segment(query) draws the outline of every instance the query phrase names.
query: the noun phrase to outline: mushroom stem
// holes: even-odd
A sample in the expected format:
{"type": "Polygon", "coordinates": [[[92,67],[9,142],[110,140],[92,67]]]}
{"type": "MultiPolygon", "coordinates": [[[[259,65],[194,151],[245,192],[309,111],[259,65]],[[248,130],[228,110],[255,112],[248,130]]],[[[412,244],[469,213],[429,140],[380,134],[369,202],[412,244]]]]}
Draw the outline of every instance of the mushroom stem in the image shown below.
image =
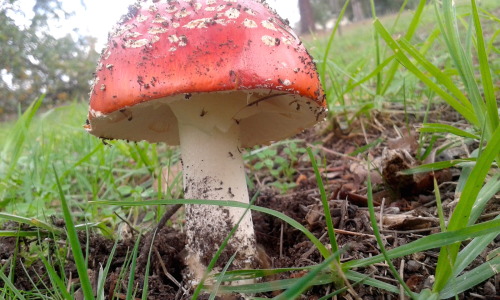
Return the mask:
{"type": "MultiPolygon", "coordinates": [[[[179,122],[179,133],[183,165],[184,187],[184,194],[187,199],[233,200],[249,204],[249,199],[244,168],[243,159],[239,149],[239,140],[240,130],[239,125],[221,126],[209,126],[203,117],[198,114],[193,122],[192,107],[197,112],[203,109],[197,105],[195,100],[172,102],[171,107],[179,122]]],[[[210,205],[186,205],[186,227],[188,255],[186,261],[190,270],[190,275],[194,284],[198,283],[205,271],[207,266],[223,241],[245,212],[245,209],[210,205]]],[[[250,212],[247,212],[226,248],[229,253],[239,252],[233,263],[234,269],[238,269],[252,267],[256,251],[254,231],[250,212]]],[[[216,114],[215,110],[206,113],[216,114]]]]}

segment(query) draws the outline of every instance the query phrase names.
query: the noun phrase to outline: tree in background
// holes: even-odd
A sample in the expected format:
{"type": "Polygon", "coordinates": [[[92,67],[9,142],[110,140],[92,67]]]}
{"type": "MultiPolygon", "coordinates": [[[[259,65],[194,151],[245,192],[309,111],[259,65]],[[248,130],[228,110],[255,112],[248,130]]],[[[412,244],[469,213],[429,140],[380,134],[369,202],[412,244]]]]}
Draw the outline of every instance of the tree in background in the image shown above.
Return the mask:
{"type": "Polygon", "coordinates": [[[318,24],[324,29],[325,29],[328,22],[330,19],[335,18],[339,11],[336,6],[336,3],[338,3],[338,0],[327,0],[329,1],[321,0],[310,0],[313,11],[314,21],[318,24]]]}
{"type": "Polygon", "coordinates": [[[316,31],[315,30],[315,23],[314,12],[310,0],[299,0],[298,5],[299,3],[299,9],[301,17],[300,26],[300,33],[303,34],[316,31]]]}
{"type": "MultiPolygon", "coordinates": [[[[351,4],[352,12],[352,21],[356,22],[359,21],[363,20],[365,17],[363,6],[363,3],[359,0],[352,0],[351,4]]],[[[368,2],[370,1],[366,1],[364,2],[368,2]]]]}
{"type": "Polygon", "coordinates": [[[0,5],[0,112],[15,112],[19,106],[25,107],[42,94],[46,94],[46,104],[53,104],[67,100],[87,97],[89,86],[98,56],[95,50],[95,39],[90,37],[82,37],[75,28],[72,32],[63,37],[57,38],[51,33],[51,27],[58,21],[71,15],[62,8],[62,0],[36,0],[31,11],[22,11],[19,0],[7,0],[0,5]]]}
{"type": "MultiPolygon", "coordinates": [[[[346,0],[299,0],[299,7],[301,18],[300,28],[302,34],[314,31],[316,23],[320,24],[324,29],[329,21],[337,17],[346,0]]],[[[364,0],[351,0],[347,10],[346,15],[350,21],[360,21],[371,16],[371,10],[370,1],[364,0]]],[[[397,12],[405,1],[406,0],[374,0],[376,9],[377,15],[382,15],[397,12]]],[[[418,1],[408,1],[406,8],[410,9],[415,7],[418,1]]]]}

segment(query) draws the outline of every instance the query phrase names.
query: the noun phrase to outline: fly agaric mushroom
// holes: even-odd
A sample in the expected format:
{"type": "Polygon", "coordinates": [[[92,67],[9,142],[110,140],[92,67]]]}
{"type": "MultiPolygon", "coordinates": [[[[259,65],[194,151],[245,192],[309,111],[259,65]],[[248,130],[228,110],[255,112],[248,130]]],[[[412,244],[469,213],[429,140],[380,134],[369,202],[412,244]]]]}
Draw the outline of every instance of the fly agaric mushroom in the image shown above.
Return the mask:
{"type": "MultiPolygon", "coordinates": [[[[170,145],[180,145],[182,160],[185,198],[198,199],[232,200],[248,203],[248,195],[241,149],[259,144],[265,144],[291,136],[323,119],[325,114],[325,98],[313,60],[286,21],[282,20],[265,2],[256,0],[148,0],[133,5],[110,34],[107,46],[102,53],[90,95],[90,106],[86,128],[92,134],[104,139],[122,139],[132,141],[164,142],[170,145]]],[[[243,209],[206,205],[186,205],[187,261],[191,278],[196,282],[201,278],[206,267],[224,239],[243,214],[243,209]]],[[[238,253],[233,263],[235,268],[253,267],[256,262],[256,247],[251,214],[246,214],[226,249],[238,253]]]]}

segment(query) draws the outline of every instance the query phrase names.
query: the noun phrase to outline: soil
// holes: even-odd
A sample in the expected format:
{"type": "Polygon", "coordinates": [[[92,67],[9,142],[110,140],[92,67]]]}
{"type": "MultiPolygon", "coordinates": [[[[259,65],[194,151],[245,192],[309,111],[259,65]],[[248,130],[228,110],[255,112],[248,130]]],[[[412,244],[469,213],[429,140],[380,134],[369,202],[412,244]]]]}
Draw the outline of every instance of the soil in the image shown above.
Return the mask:
{"type": "MultiPolygon", "coordinates": [[[[435,201],[432,190],[434,176],[438,181],[446,215],[453,209],[454,190],[459,174],[459,169],[450,169],[430,174],[415,176],[400,176],[397,172],[419,164],[416,159],[418,135],[414,132],[408,132],[406,124],[419,124],[421,116],[417,115],[405,115],[392,107],[391,113],[373,112],[369,118],[361,117],[347,127],[340,118],[305,132],[297,137],[305,142],[302,146],[311,145],[323,160],[322,172],[339,246],[349,249],[342,254],[342,262],[376,255],[380,253],[369,218],[366,183],[368,172],[362,159],[367,155],[378,168],[370,172],[374,186],[374,200],[377,205],[377,214],[382,216],[385,247],[390,249],[440,231],[435,201]],[[381,138],[377,145],[357,156],[347,155],[360,147],[381,138]],[[314,146],[318,140],[321,146],[314,146]]],[[[268,185],[270,174],[264,170],[251,170],[250,178],[254,178],[255,189],[251,193],[260,192],[255,205],[273,209],[286,214],[303,225],[324,243],[327,243],[326,226],[316,181],[310,162],[300,159],[293,168],[297,170],[293,179],[297,186],[283,194],[268,185]]],[[[254,211],[253,216],[262,268],[304,267],[320,263],[322,258],[311,242],[302,233],[274,217],[254,211]]],[[[185,292],[186,282],[183,282],[185,236],[178,228],[165,226],[156,235],[152,249],[148,299],[190,299],[190,292],[185,292]]],[[[29,254],[29,249],[36,246],[46,248],[47,258],[54,259],[53,252],[62,249],[61,244],[48,238],[29,239],[0,238],[0,260],[2,265],[15,259],[14,284],[18,289],[33,290],[33,278],[38,278],[36,285],[43,290],[43,283],[51,287],[43,262],[29,254]]],[[[431,286],[439,249],[434,249],[392,261],[401,271],[405,281],[413,291],[418,292],[431,286]]],[[[124,299],[128,281],[120,273],[137,237],[133,237],[119,241],[111,265],[105,289],[107,299],[124,299]]],[[[95,281],[100,269],[106,262],[115,242],[96,233],[88,237],[82,234],[80,238],[85,254],[88,249],[89,259],[89,273],[95,281]]],[[[459,299],[498,299],[500,274],[458,296],[459,299]]],[[[400,299],[398,295],[361,284],[353,287],[353,292],[341,295],[338,299],[400,299]]],[[[356,271],[386,282],[397,285],[385,264],[376,264],[366,268],[358,268],[356,271]]],[[[452,122],[457,128],[465,124],[446,107],[434,107],[431,118],[444,122],[452,122]]],[[[431,155],[431,161],[461,157],[465,157],[474,144],[468,147],[448,149],[440,155],[431,155]]],[[[335,290],[332,285],[311,287],[300,299],[318,299],[335,290]]],[[[139,257],[135,286],[143,287],[145,263],[144,257],[139,257]]],[[[70,255],[63,267],[67,277],[76,280],[77,272],[70,255]]],[[[492,219],[500,210],[500,202],[492,201],[482,220],[492,219]]],[[[270,279],[294,278],[304,276],[305,272],[288,272],[270,279]]],[[[500,247],[500,238],[487,247],[488,252],[500,247]]],[[[479,256],[471,267],[477,266],[485,261],[485,257],[479,256]]],[[[276,292],[256,295],[263,298],[276,297],[276,292]]],[[[240,299],[238,295],[225,295],[218,299],[240,299]]],[[[5,224],[5,227],[19,228],[17,224],[5,224]]],[[[279,154],[286,157],[281,146],[279,154]]],[[[151,232],[141,239],[147,241],[151,232]]],[[[209,299],[206,295],[199,299],[209,299]]]]}

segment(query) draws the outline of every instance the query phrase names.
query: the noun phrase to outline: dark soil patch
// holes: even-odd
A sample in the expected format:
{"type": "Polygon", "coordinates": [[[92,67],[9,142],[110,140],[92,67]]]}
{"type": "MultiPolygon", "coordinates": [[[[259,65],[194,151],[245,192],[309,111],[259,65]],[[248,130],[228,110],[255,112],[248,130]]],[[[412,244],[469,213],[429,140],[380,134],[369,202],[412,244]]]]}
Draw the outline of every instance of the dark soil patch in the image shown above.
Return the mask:
{"type": "MultiPolygon", "coordinates": [[[[377,214],[382,215],[385,246],[389,249],[402,245],[439,231],[436,207],[431,185],[433,177],[429,175],[399,178],[397,172],[416,164],[416,133],[405,131],[406,121],[404,114],[393,113],[389,114],[379,113],[373,115],[371,120],[361,119],[343,130],[337,121],[303,133],[298,137],[308,142],[322,141],[322,146],[316,148],[325,163],[322,167],[323,179],[327,189],[330,210],[337,233],[338,245],[347,249],[342,255],[342,262],[376,255],[380,252],[373,234],[366,205],[366,180],[368,173],[361,160],[347,155],[360,147],[381,138],[377,146],[365,151],[363,155],[369,154],[372,161],[379,161],[383,172],[370,172],[374,181],[375,200],[379,205],[377,214]],[[400,132],[393,128],[403,128],[400,132]]],[[[298,160],[294,179],[298,186],[283,195],[256,179],[255,186],[261,191],[255,205],[273,209],[284,213],[303,225],[326,245],[328,240],[319,193],[313,171],[309,163],[298,160]]],[[[253,217],[263,268],[303,267],[320,263],[322,258],[311,242],[299,231],[277,219],[265,214],[254,212],[253,217]]],[[[76,269],[70,256],[62,265],[54,261],[61,246],[49,238],[25,238],[17,240],[12,238],[0,238],[0,255],[1,265],[13,265],[14,285],[22,290],[33,290],[33,281],[42,291],[45,285],[52,286],[47,276],[47,271],[41,260],[29,256],[31,247],[43,248],[48,260],[69,278],[77,278],[76,269]]],[[[179,230],[164,226],[156,236],[152,249],[149,283],[149,299],[190,299],[189,293],[182,290],[188,285],[183,281],[185,236],[179,230]]],[[[418,292],[431,286],[439,249],[435,249],[394,260],[395,267],[403,269],[404,279],[413,291],[418,292]]],[[[105,292],[109,299],[124,298],[128,279],[122,273],[125,261],[133,248],[136,236],[118,243],[110,268],[110,273],[106,282],[105,292]]],[[[100,268],[106,264],[114,242],[94,233],[88,238],[82,234],[81,239],[85,254],[88,239],[89,273],[95,281],[100,268]]],[[[440,190],[446,213],[450,212],[453,206],[455,184],[458,179],[458,170],[452,169],[434,175],[442,185],[440,190]]],[[[498,299],[499,275],[458,296],[460,299],[498,299]]],[[[354,291],[360,299],[399,299],[399,296],[365,285],[356,285],[354,291]]],[[[366,268],[358,268],[356,271],[397,286],[385,264],[376,264],[366,268]]],[[[301,299],[318,299],[335,290],[332,285],[311,287],[301,299]]],[[[442,122],[448,121],[459,127],[461,121],[448,109],[435,108],[433,118],[442,122]]],[[[140,257],[135,284],[139,287],[143,286],[145,263],[140,257]]],[[[484,219],[491,218],[500,210],[500,205],[497,201],[489,206],[484,219]]],[[[301,277],[304,272],[289,272],[268,279],[272,280],[301,277]]],[[[451,149],[443,154],[448,158],[462,157],[467,154],[455,149],[451,149]]],[[[480,256],[470,267],[479,266],[487,257],[480,256]]],[[[270,175],[262,171],[252,174],[256,178],[265,178],[270,175]]],[[[500,239],[488,246],[489,251],[500,247],[500,239]]],[[[274,297],[277,293],[263,293],[260,297],[274,297]]],[[[410,124],[419,122],[419,117],[411,116],[410,124]]],[[[345,294],[339,299],[354,299],[353,295],[345,294]]],[[[238,296],[230,295],[220,299],[238,299],[238,296]]],[[[5,224],[17,229],[19,225],[5,224]]],[[[433,156],[435,162],[439,157],[433,156]]],[[[149,238],[145,236],[142,243],[149,238]]]]}

